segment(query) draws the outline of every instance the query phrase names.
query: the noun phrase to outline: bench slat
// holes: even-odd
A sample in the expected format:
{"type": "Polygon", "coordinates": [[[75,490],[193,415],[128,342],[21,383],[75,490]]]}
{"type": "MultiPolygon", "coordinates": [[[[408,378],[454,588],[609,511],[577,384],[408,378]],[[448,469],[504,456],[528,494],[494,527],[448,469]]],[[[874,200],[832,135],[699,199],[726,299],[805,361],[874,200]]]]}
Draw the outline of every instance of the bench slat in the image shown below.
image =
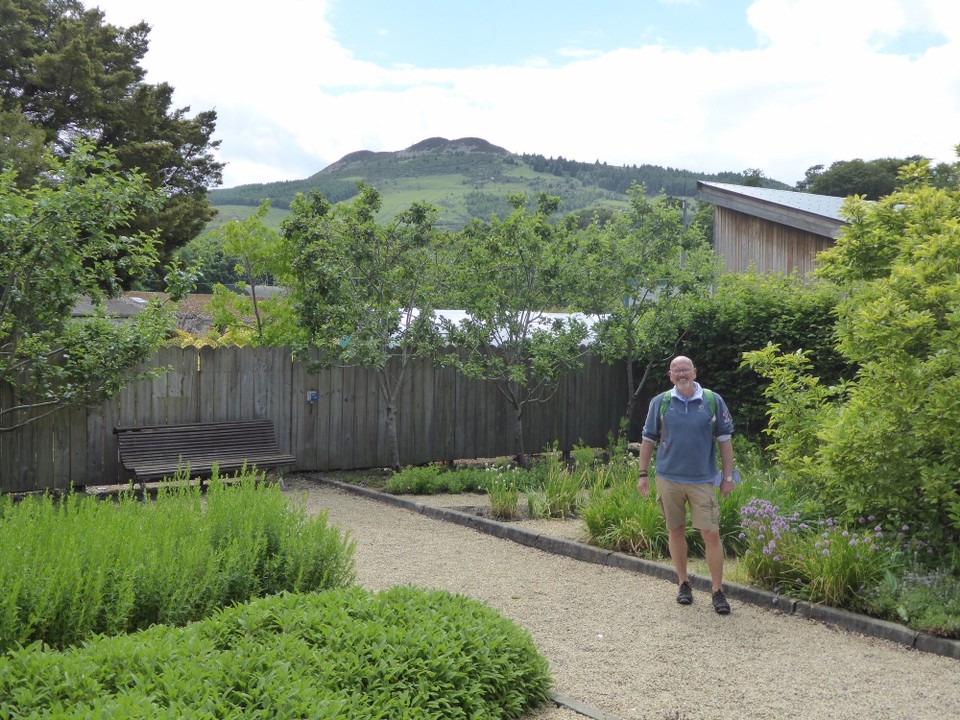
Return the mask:
{"type": "Polygon", "coordinates": [[[118,447],[121,463],[138,480],[157,479],[171,476],[179,469],[189,466],[191,477],[210,476],[214,464],[223,472],[235,471],[246,465],[260,470],[296,463],[296,457],[281,451],[276,441],[272,420],[261,420],[145,426],[120,426],[113,429],[118,438],[118,447]]]}

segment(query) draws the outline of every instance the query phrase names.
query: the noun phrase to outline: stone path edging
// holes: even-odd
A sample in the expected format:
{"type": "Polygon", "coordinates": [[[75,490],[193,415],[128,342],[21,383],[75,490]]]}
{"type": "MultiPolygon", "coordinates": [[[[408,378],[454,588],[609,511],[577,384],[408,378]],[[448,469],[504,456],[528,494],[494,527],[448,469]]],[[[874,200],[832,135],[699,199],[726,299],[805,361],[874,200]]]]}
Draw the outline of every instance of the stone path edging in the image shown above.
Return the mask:
{"type": "MultiPolygon", "coordinates": [[[[362,496],[419,513],[428,517],[465,526],[493,536],[577,560],[634,571],[674,582],[675,572],[671,566],[570,540],[532,531],[516,525],[489,519],[447,508],[432,506],[368,488],[310,474],[310,479],[362,496]]],[[[960,660],[960,641],[941,638],[913,630],[905,626],[817,603],[809,603],[748,586],[725,582],[726,594],[740,601],[821,622],[853,632],[890,641],[921,651],[960,660]]],[[[710,591],[710,578],[690,574],[690,584],[699,590],[710,591]]]]}

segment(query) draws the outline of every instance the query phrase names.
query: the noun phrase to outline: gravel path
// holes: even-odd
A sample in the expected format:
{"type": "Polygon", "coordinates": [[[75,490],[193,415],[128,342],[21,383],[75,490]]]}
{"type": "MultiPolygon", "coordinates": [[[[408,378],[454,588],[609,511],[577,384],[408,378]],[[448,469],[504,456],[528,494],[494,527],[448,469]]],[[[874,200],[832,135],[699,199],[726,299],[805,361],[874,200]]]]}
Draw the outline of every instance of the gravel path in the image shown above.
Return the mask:
{"type": "MultiPolygon", "coordinates": [[[[960,662],[734,601],[730,616],[715,615],[706,593],[696,592],[693,606],[683,607],[674,603],[675,584],[649,576],[561,557],[297,477],[285,480],[287,492],[303,494],[308,512],[326,511],[329,522],[347,531],[356,543],[357,582],[371,591],[402,584],[449,590],[481,600],[527,629],[550,662],[557,693],[619,720],[771,719],[960,719],[960,662]]],[[[575,537],[580,531],[575,522],[527,521],[523,524],[564,537],[575,537]]],[[[552,704],[525,720],[583,720],[583,715],[552,704]]],[[[418,497],[417,501],[441,504],[453,501],[418,497]]]]}

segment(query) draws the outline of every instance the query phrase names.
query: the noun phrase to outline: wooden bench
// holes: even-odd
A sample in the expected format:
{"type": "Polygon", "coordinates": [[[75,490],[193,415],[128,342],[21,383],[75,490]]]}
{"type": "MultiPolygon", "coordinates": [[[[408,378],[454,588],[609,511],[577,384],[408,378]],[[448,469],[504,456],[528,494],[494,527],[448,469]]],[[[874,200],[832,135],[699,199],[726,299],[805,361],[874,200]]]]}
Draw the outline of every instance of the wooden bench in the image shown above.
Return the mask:
{"type": "Polygon", "coordinates": [[[272,420],[259,420],[197,423],[170,425],[114,427],[114,432],[117,436],[120,462],[142,485],[147,481],[173,477],[179,469],[188,470],[190,479],[210,477],[214,466],[224,475],[235,472],[245,465],[261,470],[295,464],[296,458],[292,455],[283,453],[278,446],[272,420]]]}

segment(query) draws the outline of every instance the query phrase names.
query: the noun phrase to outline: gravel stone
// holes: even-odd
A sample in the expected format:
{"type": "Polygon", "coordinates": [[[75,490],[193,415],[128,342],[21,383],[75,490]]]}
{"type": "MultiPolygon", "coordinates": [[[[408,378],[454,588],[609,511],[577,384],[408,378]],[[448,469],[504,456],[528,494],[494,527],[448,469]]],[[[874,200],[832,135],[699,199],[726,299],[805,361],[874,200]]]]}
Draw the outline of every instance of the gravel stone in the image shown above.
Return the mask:
{"type": "MultiPolygon", "coordinates": [[[[620,568],[588,563],[562,557],[317,482],[306,477],[286,477],[284,491],[302,498],[308,513],[326,512],[329,522],[348,532],[356,544],[357,581],[371,591],[406,584],[460,593],[482,601],[527,629],[550,663],[557,695],[580,703],[580,712],[550,703],[524,720],[580,720],[593,710],[598,718],[675,720],[752,719],[943,719],[960,717],[960,660],[913,650],[896,643],[843,630],[808,618],[731,600],[732,614],[720,617],[713,611],[709,594],[695,588],[692,606],[677,605],[674,582],[620,568]]],[[[581,539],[584,531],[578,521],[522,520],[516,525],[559,537],[581,539]]],[[[485,496],[460,496],[407,497],[423,504],[448,507],[485,504],[485,496]]]]}

